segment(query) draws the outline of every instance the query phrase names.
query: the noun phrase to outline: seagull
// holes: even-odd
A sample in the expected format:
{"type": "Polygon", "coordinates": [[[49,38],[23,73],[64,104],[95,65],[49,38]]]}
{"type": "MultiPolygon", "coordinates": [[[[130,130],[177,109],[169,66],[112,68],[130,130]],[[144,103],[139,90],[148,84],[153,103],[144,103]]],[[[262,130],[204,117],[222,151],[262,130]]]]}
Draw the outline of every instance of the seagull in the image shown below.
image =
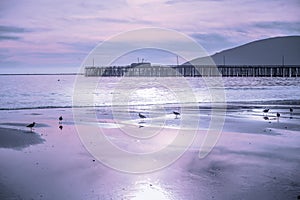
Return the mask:
{"type": "Polygon", "coordinates": [[[278,119],[280,117],[280,113],[276,112],[278,113],[276,115],[278,119]]]}
{"type": "Polygon", "coordinates": [[[269,107],[268,109],[264,109],[263,111],[264,113],[268,113],[269,111],[269,107]]]}
{"type": "Polygon", "coordinates": [[[145,119],[147,117],[145,116],[140,113],[139,112],[139,116],[141,119],[145,119]]]}
{"type": "Polygon", "coordinates": [[[173,113],[176,117],[177,119],[178,115],[180,115],[180,113],[175,111],[173,111],[173,113]]]}
{"type": "Polygon", "coordinates": [[[59,118],[59,123],[61,123],[63,119],[63,117],[61,115],[59,118]]]}
{"type": "Polygon", "coordinates": [[[30,124],[25,127],[29,127],[31,129],[31,133],[32,132],[34,125],[35,127],[35,122],[34,122],[30,124]]]}

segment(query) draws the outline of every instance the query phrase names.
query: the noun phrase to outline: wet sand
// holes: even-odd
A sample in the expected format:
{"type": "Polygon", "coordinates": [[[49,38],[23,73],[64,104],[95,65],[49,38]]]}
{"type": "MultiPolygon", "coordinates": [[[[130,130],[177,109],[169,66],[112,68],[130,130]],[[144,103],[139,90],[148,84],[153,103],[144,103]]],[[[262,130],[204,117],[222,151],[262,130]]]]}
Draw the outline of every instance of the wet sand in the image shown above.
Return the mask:
{"type": "MultiPolygon", "coordinates": [[[[125,173],[109,168],[92,156],[83,145],[77,133],[71,109],[49,109],[0,111],[0,199],[99,199],[296,199],[300,192],[300,109],[296,104],[293,114],[289,113],[287,106],[273,105],[267,119],[262,112],[263,106],[258,105],[246,107],[228,107],[223,131],[216,145],[208,156],[202,159],[198,157],[200,147],[205,137],[211,115],[210,108],[200,109],[200,120],[196,139],[190,148],[178,159],[172,164],[162,169],[151,173],[135,174],[125,173]],[[32,132],[25,126],[34,121],[38,124],[32,132]],[[61,125],[58,119],[61,114],[64,118],[61,125]],[[277,112],[282,113],[279,120],[275,117],[277,112]]],[[[138,118],[129,120],[114,120],[109,108],[82,109],[83,113],[96,113],[97,119],[84,118],[79,125],[85,127],[100,126],[108,138],[121,148],[131,151],[151,151],[163,147],[168,143],[168,139],[179,127],[180,119],[175,119],[171,111],[176,108],[169,107],[161,119],[166,121],[166,132],[164,141],[160,139],[142,140],[124,135],[118,127],[132,127],[136,130],[142,131],[158,126],[160,121],[153,119],[142,123],[138,118]]],[[[136,117],[139,111],[132,111],[132,117],[136,117]]],[[[159,112],[149,116],[160,116],[159,112]]],[[[199,111],[191,110],[190,115],[199,111]]],[[[194,117],[191,117],[191,125],[194,117]]],[[[163,162],[158,158],[157,162],[163,162]]]]}

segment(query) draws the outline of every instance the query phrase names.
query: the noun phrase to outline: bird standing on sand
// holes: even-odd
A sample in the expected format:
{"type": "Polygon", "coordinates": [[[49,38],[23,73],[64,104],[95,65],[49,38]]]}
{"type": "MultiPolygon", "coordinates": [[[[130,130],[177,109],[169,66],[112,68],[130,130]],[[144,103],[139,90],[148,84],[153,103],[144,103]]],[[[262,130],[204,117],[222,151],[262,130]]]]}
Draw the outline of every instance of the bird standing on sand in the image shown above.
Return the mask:
{"type": "Polygon", "coordinates": [[[61,115],[59,118],[59,122],[61,125],[63,118],[61,115]]]}
{"type": "Polygon", "coordinates": [[[290,119],[294,118],[292,117],[293,115],[293,108],[290,107],[289,109],[290,111],[290,119]]]}
{"type": "Polygon", "coordinates": [[[268,109],[264,109],[263,112],[263,113],[267,114],[269,111],[269,107],[268,109]]]}
{"type": "Polygon", "coordinates": [[[145,116],[140,113],[139,112],[139,116],[141,119],[145,119],[147,117],[145,116]]]}
{"type": "Polygon", "coordinates": [[[35,127],[35,122],[34,122],[30,124],[25,127],[29,127],[31,130],[32,133],[33,129],[34,125],[35,127]]]}
{"type": "Polygon", "coordinates": [[[279,122],[280,113],[277,112],[276,117],[277,115],[277,119],[279,122]]]}
{"type": "Polygon", "coordinates": [[[174,118],[176,118],[181,114],[179,112],[173,111],[173,113],[176,117],[174,118]]]}

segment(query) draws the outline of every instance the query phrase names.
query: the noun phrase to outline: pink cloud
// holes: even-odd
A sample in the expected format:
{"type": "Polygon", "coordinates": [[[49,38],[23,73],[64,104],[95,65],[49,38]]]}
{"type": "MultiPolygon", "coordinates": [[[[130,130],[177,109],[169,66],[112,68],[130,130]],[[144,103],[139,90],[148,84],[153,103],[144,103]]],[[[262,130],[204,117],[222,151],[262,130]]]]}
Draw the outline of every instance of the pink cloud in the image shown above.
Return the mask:
{"type": "MultiPolygon", "coordinates": [[[[167,0],[162,1],[156,0],[147,1],[129,0],[125,1],[119,0],[108,1],[56,0],[35,1],[31,0],[14,2],[14,0],[1,5],[0,25],[23,28],[31,30],[30,32],[19,33],[15,36],[0,34],[4,40],[0,40],[0,48],[6,50],[0,63],[5,63],[8,58],[12,61],[23,62],[24,58],[29,63],[54,63],[58,64],[74,62],[71,56],[59,58],[59,54],[74,54],[74,58],[81,54],[88,54],[88,49],[79,47],[88,44],[95,44],[122,32],[144,27],[159,27],[173,29],[192,36],[196,34],[209,36],[220,35],[225,38],[223,46],[230,44],[241,44],[266,37],[271,37],[281,35],[300,34],[291,24],[299,25],[299,0],[286,0],[265,1],[253,0],[241,1],[237,0],[201,1],[187,0],[189,1],[167,0]],[[268,24],[272,25],[273,21],[283,24],[279,28],[269,28],[268,24]],[[41,58],[38,53],[45,55],[41,58]],[[67,45],[63,44],[80,44],[78,45],[67,45]],[[23,52],[27,52],[25,58],[23,52]],[[49,57],[45,58],[48,52],[49,57]]],[[[217,51],[222,49],[222,44],[211,48],[217,51]]],[[[157,37],[158,41],[166,39],[157,37]]]]}

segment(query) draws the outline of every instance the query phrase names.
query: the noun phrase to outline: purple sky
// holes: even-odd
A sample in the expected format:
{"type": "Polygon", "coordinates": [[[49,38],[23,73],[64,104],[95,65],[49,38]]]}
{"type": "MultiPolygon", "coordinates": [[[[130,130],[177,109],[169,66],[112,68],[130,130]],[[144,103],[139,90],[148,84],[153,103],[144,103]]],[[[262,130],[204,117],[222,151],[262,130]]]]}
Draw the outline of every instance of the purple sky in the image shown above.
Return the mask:
{"type": "MultiPolygon", "coordinates": [[[[270,37],[292,35],[300,35],[300,0],[247,0],[243,1],[237,0],[187,0],[183,1],[175,0],[122,0],[100,1],[66,0],[45,0],[41,1],[29,0],[0,0],[0,73],[24,73],[47,72],[76,72],[84,59],[93,48],[102,41],[106,40],[119,33],[145,27],[158,27],[176,30],[189,36],[195,40],[205,48],[209,54],[256,40],[270,37]]],[[[157,62],[163,62],[157,54],[155,58],[148,56],[157,62]]],[[[136,62],[132,60],[134,56],[129,58],[127,62],[136,62]]]]}

